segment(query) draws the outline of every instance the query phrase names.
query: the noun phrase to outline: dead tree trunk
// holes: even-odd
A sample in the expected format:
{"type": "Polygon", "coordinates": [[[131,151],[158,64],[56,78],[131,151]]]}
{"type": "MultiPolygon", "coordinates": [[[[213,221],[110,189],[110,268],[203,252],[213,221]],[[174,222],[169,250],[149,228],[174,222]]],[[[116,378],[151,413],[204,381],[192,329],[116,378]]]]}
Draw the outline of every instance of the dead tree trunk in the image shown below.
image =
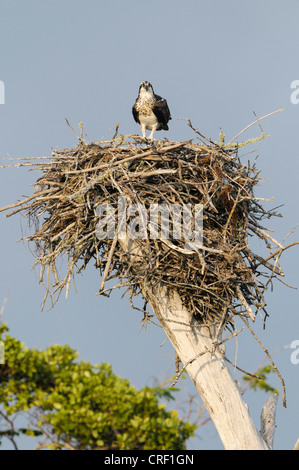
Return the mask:
{"type": "MultiPolygon", "coordinates": [[[[186,369],[205,405],[213,421],[226,450],[268,450],[268,447],[257,430],[250,416],[247,404],[243,401],[240,391],[233,378],[221,353],[213,341],[214,335],[212,329],[204,326],[193,324],[190,313],[182,304],[180,297],[175,291],[169,292],[166,286],[160,285],[153,287],[143,284],[141,288],[144,296],[151,306],[155,314],[183,364],[186,365],[186,369]]],[[[131,262],[140,261],[143,250],[130,240],[119,240],[122,247],[129,257],[131,262]]]]}
{"type": "Polygon", "coordinates": [[[148,292],[149,301],[160,323],[175,349],[183,364],[187,364],[186,369],[197,389],[216,427],[224,446],[228,450],[265,450],[267,447],[253,423],[246,405],[221,353],[215,347],[213,340],[213,332],[208,327],[190,326],[191,321],[189,312],[183,307],[177,294],[168,297],[166,288],[160,287],[148,292]]]}

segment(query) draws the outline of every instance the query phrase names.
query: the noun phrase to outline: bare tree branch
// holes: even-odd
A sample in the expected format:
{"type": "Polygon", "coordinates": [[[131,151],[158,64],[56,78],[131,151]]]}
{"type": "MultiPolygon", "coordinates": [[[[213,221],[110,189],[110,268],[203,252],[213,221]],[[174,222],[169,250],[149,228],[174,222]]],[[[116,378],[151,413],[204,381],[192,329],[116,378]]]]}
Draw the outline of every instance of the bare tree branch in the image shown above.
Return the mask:
{"type": "Polygon", "coordinates": [[[261,417],[261,433],[262,437],[269,447],[271,449],[273,449],[273,445],[275,429],[275,421],[276,409],[278,400],[278,396],[275,392],[266,402],[262,410],[261,417]]]}

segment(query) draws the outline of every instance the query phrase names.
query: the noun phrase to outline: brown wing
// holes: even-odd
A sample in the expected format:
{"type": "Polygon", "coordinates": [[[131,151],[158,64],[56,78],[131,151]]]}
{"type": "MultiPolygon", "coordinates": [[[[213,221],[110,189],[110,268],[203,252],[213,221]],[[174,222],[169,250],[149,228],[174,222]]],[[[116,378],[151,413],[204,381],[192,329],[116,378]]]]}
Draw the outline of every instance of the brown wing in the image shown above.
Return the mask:
{"type": "Polygon", "coordinates": [[[155,95],[156,102],[152,110],[159,122],[163,127],[163,128],[168,129],[167,123],[171,120],[171,116],[169,108],[166,99],[163,98],[157,95],[155,95]]]}
{"type": "Polygon", "coordinates": [[[139,114],[137,110],[136,111],[135,103],[132,108],[132,110],[133,116],[136,122],[140,124],[139,118],[139,114]]]}

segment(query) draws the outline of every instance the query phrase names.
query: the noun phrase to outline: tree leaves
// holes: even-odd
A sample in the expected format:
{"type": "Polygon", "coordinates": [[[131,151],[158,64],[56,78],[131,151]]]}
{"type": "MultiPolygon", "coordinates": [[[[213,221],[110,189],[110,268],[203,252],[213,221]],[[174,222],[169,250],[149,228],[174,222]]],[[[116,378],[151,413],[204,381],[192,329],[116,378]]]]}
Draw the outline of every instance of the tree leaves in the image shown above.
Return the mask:
{"type": "Polygon", "coordinates": [[[275,372],[275,370],[272,365],[268,365],[263,368],[259,369],[256,373],[257,374],[259,378],[258,379],[251,376],[246,375],[242,378],[248,382],[251,388],[256,391],[258,389],[262,390],[268,393],[268,392],[273,393],[279,394],[278,390],[267,383],[268,376],[271,372],[275,372]]]}
{"type": "Polygon", "coordinates": [[[161,449],[169,450],[185,448],[185,442],[194,432],[195,426],[181,420],[175,411],[167,411],[164,404],[159,404],[159,399],[173,400],[172,392],[158,387],[152,388],[145,387],[139,391],[126,380],[114,375],[110,364],[93,365],[86,361],[77,362],[78,353],[67,346],[51,346],[43,351],[27,348],[18,340],[8,335],[8,328],[3,324],[0,328],[0,338],[5,342],[5,364],[0,367],[0,438],[4,436],[12,440],[20,434],[24,434],[34,437],[41,436],[42,440],[37,448],[70,449],[161,449]],[[24,413],[28,423],[28,428],[22,428],[15,425],[19,416],[24,413]]]}

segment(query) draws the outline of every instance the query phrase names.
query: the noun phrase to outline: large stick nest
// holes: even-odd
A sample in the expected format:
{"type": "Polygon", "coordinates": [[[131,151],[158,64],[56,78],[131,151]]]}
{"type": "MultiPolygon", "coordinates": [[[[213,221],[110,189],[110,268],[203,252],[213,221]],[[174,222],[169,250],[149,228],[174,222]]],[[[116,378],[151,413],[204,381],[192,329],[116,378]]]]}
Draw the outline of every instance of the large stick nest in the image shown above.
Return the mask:
{"type": "Polygon", "coordinates": [[[92,261],[102,274],[101,294],[109,295],[113,287],[108,281],[117,279],[116,286],[127,285],[132,296],[140,292],[140,286],[162,283],[178,291],[184,303],[200,322],[232,322],[233,316],[241,314],[254,320],[256,313],[260,310],[266,318],[264,294],[274,277],[283,276],[278,260],[283,250],[261,224],[275,213],[264,209],[260,200],[255,197],[255,188],[259,181],[259,172],[254,164],[242,164],[236,147],[228,149],[205,139],[200,145],[189,142],[160,141],[152,145],[134,135],[86,145],[80,140],[75,148],[54,151],[50,158],[32,159],[21,164],[32,166],[42,172],[35,185],[34,194],[26,199],[3,209],[14,209],[8,216],[22,211],[35,231],[25,238],[36,245],[36,261],[34,266],[41,265],[40,282],[47,286],[43,306],[48,297],[53,305],[64,289],[68,290],[74,273],[83,269],[92,261]],[[148,212],[151,204],[203,205],[203,248],[198,250],[187,249],[184,239],[176,239],[170,235],[168,241],[161,238],[139,240],[143,247],[144,260],[131,264],[129,255],[124,251],[116,238],[98,239],[96,229],[99,218],[96,206],[109,203],[117,213],[119,196],[125,197],[128,204],[142,204],[148,212]],[[249,245],[250,236],[255,236],[263,242],[268,253],[266,258],[254,253],[249,245]],[[67,268],[63,274],[58,270],[61,255],[67,256],[67,268]]]}

